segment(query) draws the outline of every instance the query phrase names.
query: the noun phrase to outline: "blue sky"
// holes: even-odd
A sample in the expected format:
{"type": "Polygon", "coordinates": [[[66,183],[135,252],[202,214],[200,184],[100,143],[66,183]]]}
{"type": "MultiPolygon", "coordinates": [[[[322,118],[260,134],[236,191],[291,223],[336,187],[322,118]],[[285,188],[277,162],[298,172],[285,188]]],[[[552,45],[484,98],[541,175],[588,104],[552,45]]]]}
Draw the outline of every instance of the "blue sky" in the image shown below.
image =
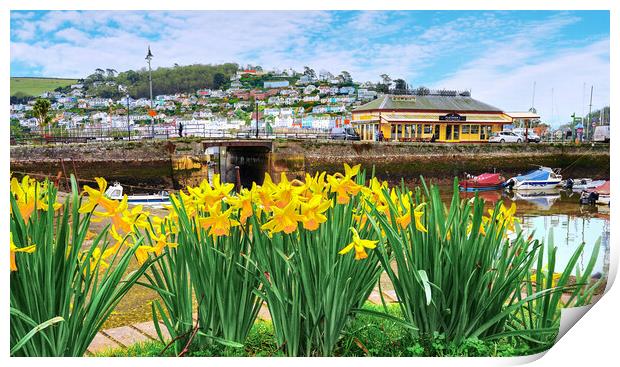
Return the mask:
{"type": "Polygon", "coordinates": [[[378,81],[380,74],[386,73],[393,78],[403,78],[412,86],[424,85],[432,88],[471,89],[474,97],[508,111],[528,109],[531,105],[533,83],[536,82],[535,106],[545,119],[555,124],[566,121],[572,112],[579,114],[586,110],[590,85],[594,85],[593,107],[609,104],[609,11],[316,11],[296,12],[274,11],[189,11],[83,11],[51,12],[11,11],[11,76],[81,77],[92,73],[95,68],[113,68],[119,71],[144,67],[145,48],[150,44],[154,54],[153,67],[175,64],[235,62],[242,64],[259,64],[266,68],[293,68],[300,71],[305,65],[336,74],[343,70],[350,71],[356,81],[378,81]],[[584,82],[588,91],[584,99],[584,82]]]}

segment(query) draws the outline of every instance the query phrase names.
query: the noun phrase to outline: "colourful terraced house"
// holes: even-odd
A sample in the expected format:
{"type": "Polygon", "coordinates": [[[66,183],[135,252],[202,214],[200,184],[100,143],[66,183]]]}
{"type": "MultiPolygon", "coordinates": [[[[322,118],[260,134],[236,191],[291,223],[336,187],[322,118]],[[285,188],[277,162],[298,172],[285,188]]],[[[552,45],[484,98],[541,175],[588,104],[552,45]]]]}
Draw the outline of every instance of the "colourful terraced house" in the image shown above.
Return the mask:
{"type": "Polygon", "coordinates": [[[502,131],[505,125],[511,125],[513,120],[510,115],[495,107],[472,98],[466,93],[451,95],[383,95],[376,99],[353,110],[352,115],[352,123],[362,140],[370,141],[377,140],[378,130],[383,132],[384,141],[433,141],[450,143],[455,142],[487,142],[492,133],[502,131]]]}

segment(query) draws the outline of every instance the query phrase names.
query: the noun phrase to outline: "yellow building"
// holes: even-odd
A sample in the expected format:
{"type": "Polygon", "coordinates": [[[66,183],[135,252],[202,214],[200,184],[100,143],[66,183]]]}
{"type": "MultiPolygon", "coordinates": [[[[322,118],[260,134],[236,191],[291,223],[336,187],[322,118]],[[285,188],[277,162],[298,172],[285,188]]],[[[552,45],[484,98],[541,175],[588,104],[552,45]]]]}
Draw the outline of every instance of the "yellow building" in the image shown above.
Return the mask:
{"type": "Polygon", "coordinates": [[[370,141],[377,140],[378,131],[383,132],[384,141],[426,141],[449,142],[487,142],[492,133],[501,131],[504,125],[511,124],[512,118],[497,108],[471,98],[468,94],[462,95],[457,94],[452,96],[427,94],[429,95],[384,95],[352,111],[352,123],[362,140],[370,141]]]}

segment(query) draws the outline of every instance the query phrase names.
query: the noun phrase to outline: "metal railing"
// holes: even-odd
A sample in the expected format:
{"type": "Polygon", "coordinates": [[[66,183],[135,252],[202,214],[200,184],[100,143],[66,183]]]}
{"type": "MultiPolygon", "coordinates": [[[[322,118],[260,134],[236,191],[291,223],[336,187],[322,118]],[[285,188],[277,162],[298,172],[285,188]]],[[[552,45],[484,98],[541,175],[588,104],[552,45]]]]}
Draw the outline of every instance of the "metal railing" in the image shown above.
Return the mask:
{"type": "Polygon", "coordinates": [[[178,129],[172,126],[158,126],[153,129],[141,126],[141,127],[122,128],[92,127],[85,128],[55,129],[51,131],[33,131],[10,135],[10,145],[31,144],[77,143],[83,143],[121,140],[126,141],[158,139],[169,139],[183,137],[196,137],[208,139],[313,139],[330,139],[330,134],[328,130],[310,129],[292,129],[270,132],[261,129],[256,134],[256,129],[231,130],[217,129],[208,129],[204,127],[189,126],[183,129],[181,134],[178,129]]]}

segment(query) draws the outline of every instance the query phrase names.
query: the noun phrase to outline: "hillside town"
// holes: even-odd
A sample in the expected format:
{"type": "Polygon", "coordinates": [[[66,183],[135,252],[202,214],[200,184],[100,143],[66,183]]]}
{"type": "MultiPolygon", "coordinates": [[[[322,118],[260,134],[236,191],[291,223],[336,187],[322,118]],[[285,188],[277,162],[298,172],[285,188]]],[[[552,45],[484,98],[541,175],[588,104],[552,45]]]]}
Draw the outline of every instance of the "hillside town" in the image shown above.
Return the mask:
{"type": "MultiPolygon", "coordinates": [[[[114,80],[114,71],[107,69],[108,78],[104,78],[104,70],[99,69],[92,75],[66,87],[43,93],[35,99],[23,100],[15,99],[10,108],[13,139],[29,134],[71,136],[95,136],[120,139],[184,136],[223,137],[243,133],[249,136],[261,134],[288,133],[302,134],[317,133],[329,134],[335,129],[340,129],[341,139],[385,141],[487,142],[495,134],[498,142],[510,142],[583,139],[588,132],[584,131],[583,118],[573,118],[572,122],[552,131],[541,119],[533,107],[528,111],[508,112],[472,98],[471,91],[431,90],[425,87],[410,89],[404,80],[381,75],[381,82],[355,83],[349,73],[345,71],[336,76],[322,69],[318,74],[307,66],[302,73],[292,69],[264,71],[259,67],[240,68],[217,88],[203,88],[190,92],[156,95],[149,97],[131,97],[128,87],[114,80]],[[38,100],[49,100],[49,121],[43,122],[33,111],[38,100]],[[506,135],[505,139],[497,134],[515,129],[523,138],[506,135]],[[100,93],[103,87],[108,93],[100,93]]],[[[603,113],[596,122],[605,120],[603,113]]]]}

